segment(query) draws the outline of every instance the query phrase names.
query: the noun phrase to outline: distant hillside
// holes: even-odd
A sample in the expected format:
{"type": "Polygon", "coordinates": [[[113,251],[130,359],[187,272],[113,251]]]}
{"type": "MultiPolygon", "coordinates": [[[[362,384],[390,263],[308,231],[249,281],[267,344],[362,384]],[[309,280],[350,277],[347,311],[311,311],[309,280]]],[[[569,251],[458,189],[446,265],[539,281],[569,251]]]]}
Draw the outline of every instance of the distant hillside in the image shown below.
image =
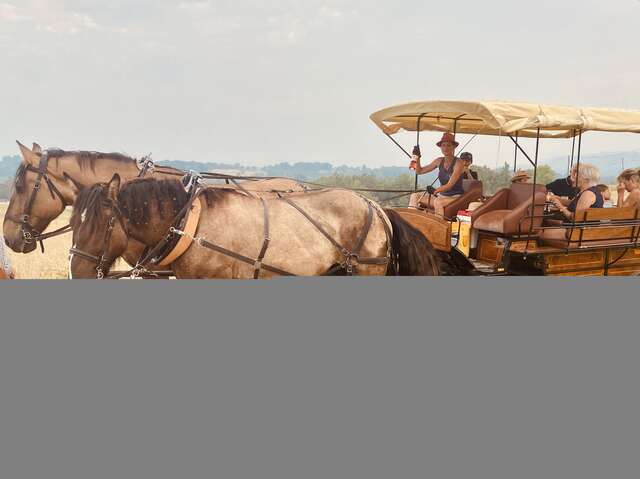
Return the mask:
{"type": "MultiPolygon", "coordinates": [[[[640,167],[640,151],[623,151],[621,152],[613,152],[585,155],[581,156],[581,163],[589,163],[595,165],[600,169],[601,179],[604,182],[610,182],[614,181],[622,170],[624,163],[624,168],[640,167]]],[[[547,163],[559,174],[565,174],[567,169],[567,157],[560,157],[551,159],[547,163]]]]}
{"type": "Polygon", "coordinates": [[[398,176],[408,172],[407,167],[397,167],[393,166],[374,168],[363,166],[358,167],[346,166],[334,166],[329,163],[317,162],[280,163],[266,166],[252,166],[236,164],[210,163],[177,161],[159,161],[159,165],[171,166],[179,169],[205,171],[252,176],[281,176],[305,180],[310,180],[325,176],[336,175],[371,175],[386,178],[398,176]]]}
{"type": "Polygon", "coordinates": [[[5,156],[0,159],[0,180],[4,178],[10,178],[14,176],[22,158],[18,155],[15,156],[5,156]]]}

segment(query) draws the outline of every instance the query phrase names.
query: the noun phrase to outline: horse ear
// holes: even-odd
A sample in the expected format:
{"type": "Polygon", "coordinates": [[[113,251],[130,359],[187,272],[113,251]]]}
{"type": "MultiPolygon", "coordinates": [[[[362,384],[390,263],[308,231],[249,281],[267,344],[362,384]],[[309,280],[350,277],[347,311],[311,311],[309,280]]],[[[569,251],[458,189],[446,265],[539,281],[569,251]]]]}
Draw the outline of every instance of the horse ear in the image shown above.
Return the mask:
{"type": "Polygon", "coordinates": [[[30,164],[37,167],[39,163],[39,159],[35,153],[23,144],[16,140],[21,152],[23,159],[26,164],[30,164]]]}
{"type": "Polygon", "coordinates": [[[32,150],[34,153],[38,153],[38,154],[42,153],[42,149],[39,144],[34,142],[32,146],[32,150]]]}
{"type": "Polygon", "coordinates": [[[108,197],[113,200],[117,200],[117,196],[120,189],[121,179],[118,173],[115,173],[112,178],[108,184],[108,197]]]}
{"type": "Polygon", "coordinates": [[[74,190],[74,194],[78,194],[81,190],[85,188],[85,186],[74,179],[66,173],[62,173],[65,179],[67,184],[74,190]]]}

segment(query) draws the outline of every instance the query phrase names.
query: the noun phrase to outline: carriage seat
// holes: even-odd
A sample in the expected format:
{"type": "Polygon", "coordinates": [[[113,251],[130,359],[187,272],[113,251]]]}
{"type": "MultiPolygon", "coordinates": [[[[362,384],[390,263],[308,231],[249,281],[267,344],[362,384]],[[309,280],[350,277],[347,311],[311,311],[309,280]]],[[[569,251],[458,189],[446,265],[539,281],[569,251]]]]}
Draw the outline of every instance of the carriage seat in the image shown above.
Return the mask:
{"type": "Polygon", "coordinates": [[[640,211],[634,207],[625,208],[593,208],[576,211],[575,220],[578,225],[574,228],[570,222],[563,223],[562,227],[543,230],[540,236],[540,243],[545,246],[560,248],[580,248],[630,244],[639,240],[640,226],[637,221],[640,216],[640,211]]]}
{"type": "Polygon", "coordinates": [[[452,219],[456,217],[459,210],[467,209],[470,203],[480,200],[483,194],[483,185],[481,181],[472,179],[470,180],[463,180],[463,187],[464,193],[454,201],[444,207],[444,218],[448,219],[452,219]]]}
{"type": "MultiPolygon", "coordinates": [[[[501,189],[480,207],[472,213],[472,227],[477,230],[486,231],[507,236],[515,235],[528,232],[531,222],[525,219],[532,214],[532,184],[524,183],[514,183],[508,188],[501,189]]],[[[533,228],[541,226],[546,196],[546,188],[542,185],[535,185],[535,204],[533,215],[537,217],[533,219],[533,228]]]]}
{"type": "MultiPolygon", "coordinates": [[[[452,219],[456,217],[459,210],[467,209],[470,203],[480,200],[483,194],[483,185],[481,181],[477,180],[468,180],[464,179],[462,185],[464,193],[458,198],[449,204],[444,209],[444,219],[452,219]]],[[[424,205],[426,211],[433,213],[434,209],[432,204],[428,205],[424,205]]]]}

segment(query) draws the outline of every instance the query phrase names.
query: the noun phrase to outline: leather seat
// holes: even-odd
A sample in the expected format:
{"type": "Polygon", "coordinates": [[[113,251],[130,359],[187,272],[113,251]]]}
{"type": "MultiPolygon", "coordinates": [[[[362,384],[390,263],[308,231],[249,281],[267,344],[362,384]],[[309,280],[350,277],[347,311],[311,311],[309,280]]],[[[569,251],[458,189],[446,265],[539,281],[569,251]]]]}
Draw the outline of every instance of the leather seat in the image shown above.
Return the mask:
{"type": "MultiPolygon", "coordinates": [[[[444,209],[444,219],[451,219],[456,217],[458,211],[466,209],[470,203],[477,201],[482,198],[483,192],[483,185],[481,181],[472,179],[470,180],[464,180],[462,185],[464,193],[458,198],[449,204],[444,209]]],[[[434,213],[433,202],[428,205],[421,204],[423,205],[425,210],[434,213]]]]}
{"type": "Polygon", "coordinates": [[[472,213],[472,225],[474,229],[485,231],[507,236],[528,233],[531,223],[531,219],[524,219],[532,215],[536,216],[533,220],[533,230],[542,225],[542,218],[546,197],[546,188],[542,185],[535,185],[535,206],[532,210],[533,185],[526,183],[514,183],[508,188],[501,189],[480,207],[472,213]]]}
{"type": "Polygon", "coordinates": [[[464,193],[456,200],[444,207],[444,217],[447,219],[451,219],[456,217],[459,210],[467,209],[470,203],[480,200],[483,194],[483,185],[481,181],[472,179],[470,180],[463,180],[463,187],[464,193]]]}

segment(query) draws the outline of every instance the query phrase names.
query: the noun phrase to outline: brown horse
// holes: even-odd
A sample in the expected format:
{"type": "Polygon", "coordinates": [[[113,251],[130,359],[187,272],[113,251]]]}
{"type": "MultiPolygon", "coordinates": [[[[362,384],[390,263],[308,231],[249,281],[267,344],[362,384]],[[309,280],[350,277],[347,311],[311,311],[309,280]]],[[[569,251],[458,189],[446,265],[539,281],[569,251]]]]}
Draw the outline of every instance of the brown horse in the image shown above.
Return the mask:
{"type": "MultiPolygon", "coordinates": [[[[178,278],[269,278],[280,275],[308,276],[347,272],[359,275],[405,274],[410,275],[438,275],[438,262],[432,246],[424,236],[394,213],[389,218],[378,205],[351,191],[336,188],[260,200],[233,189],[207,189],[200,192],[201,215],[195,235],[198,239],[170,266],[178,278]]],[[[190,205],[190,199],[181,182],[174,180],[136,179],[122,185],[117,173],[109,183],[99,183],[83,190],[76,201],[72,217],[73,239],[70,261],[70,277],[75,278],[96,278],[96,269],[105,275],[116,257],[120,256],[131,237],[151,248],[163,241],[178,214],[190,205]]]]}
{"type": "MultiPolygon", "coordinates": [[[[62,213],[66,207],[73,204],[79,192],[84,186],[107,181],[117,172],[125,181],[138,177],[140,170],[136,159],[117,153],[106,153],[79,151],[47,150],[45,156],[40,146],[34,143],[32,150],[18,142],[22,156],[22,162],[17,171],[11,198],[3,223],[3,233],[7,245],[15,252],[28,253],[36,249],[36,240],[52,221],[62,213]]],[[[255,191],[260,195],[260,191],[268,191],[278,189],[300,191],[304,187],[293,180],[275,179],[261,181],[236,183],[241,187],[255,191]]],[[[145,247],[133,239],[123,253],[123,257],[130,265],[134,265],[145,247]]],[[[178,178],[185,173],[170,167],[156,166],[149,175],[159,179],[178,178]]]]}

